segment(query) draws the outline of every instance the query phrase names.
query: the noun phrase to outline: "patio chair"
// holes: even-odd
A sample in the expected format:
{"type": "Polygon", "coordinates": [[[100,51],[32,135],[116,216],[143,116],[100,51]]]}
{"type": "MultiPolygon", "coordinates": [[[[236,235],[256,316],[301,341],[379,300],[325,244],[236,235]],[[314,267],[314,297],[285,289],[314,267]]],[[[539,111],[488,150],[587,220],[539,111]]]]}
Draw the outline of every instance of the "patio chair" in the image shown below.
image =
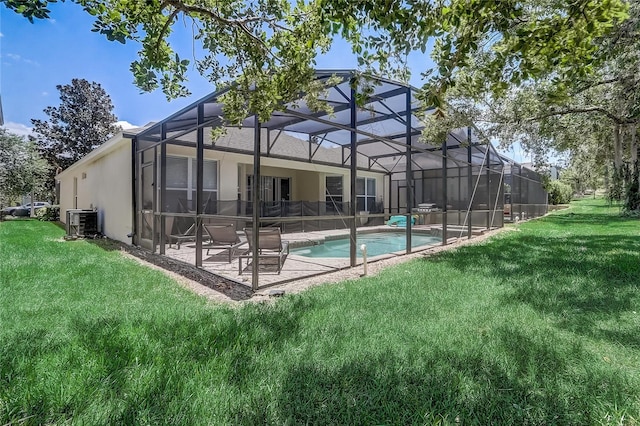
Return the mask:
{"type": "Polygon", "coordinates": [[[237,235],[235,223],[219,223],[215,224],[204,224],[203,226],[211,241],[202,247],[207,248],[207,257],[211,249],[228,250],[228,262],[231,263],[234,252],[238,247],[244,244],[237,235]]]}
{"type": "Polygon", "coordinates": [[[179,250],[182,242],[190,242],[195,241],[196,236],[195,233],[195,223],[193,223],[183,232],[178,229],[175,232],[174,229],[174,223],[179,229],[178,222],[174,216],[167,216],[165,224],[165,235],[169,244],[169,248],[174,242],[179,250]]]}
{"type": "MultiPolygon", "coordinates": [[[[262,228],[259,230],[258,253],[258,263],[263,259],[277,259],[277,273],[280,274],[283,265],[289,253],[289,243],[286,241],[282,241],[281,237],[280,228],[262,228]]],[[[253,259],[253,233],[251,228],[245,228],[244,230],[249,246],[249,253],[239,256],[239,274],[242,274],[242,259],[253,259]]]]}

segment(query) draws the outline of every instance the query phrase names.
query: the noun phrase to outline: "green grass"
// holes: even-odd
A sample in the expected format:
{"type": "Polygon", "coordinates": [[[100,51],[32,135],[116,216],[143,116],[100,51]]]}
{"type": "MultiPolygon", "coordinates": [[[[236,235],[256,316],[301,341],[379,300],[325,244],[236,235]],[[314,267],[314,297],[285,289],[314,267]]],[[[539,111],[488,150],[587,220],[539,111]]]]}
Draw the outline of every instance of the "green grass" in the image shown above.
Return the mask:
{"type": "Polygon", "coordinates": [[[0,222],[0,424],[339,424],[638,424],[640,420],[640,221],[621,218],[601,200],[582,200],[567,210],[523,224],[484,243],[391,267],[378,276],[318,288],[268,304],[251,304],[235,307],[212,305],[182,289],[162,274],[84,241],[61,242],[62,230],[50,224],[32,221],[0,222]]]}

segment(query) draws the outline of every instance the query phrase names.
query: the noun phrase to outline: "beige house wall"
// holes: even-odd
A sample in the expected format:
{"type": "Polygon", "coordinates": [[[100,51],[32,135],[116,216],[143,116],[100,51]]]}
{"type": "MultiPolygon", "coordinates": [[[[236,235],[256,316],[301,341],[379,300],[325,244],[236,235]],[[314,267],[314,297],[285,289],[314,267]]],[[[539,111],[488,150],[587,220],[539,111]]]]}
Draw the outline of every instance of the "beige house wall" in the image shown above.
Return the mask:
{"type": "Polygon", "coordinates": [[[78,162],[62,173],[57,179],[60,183],[60,196],[61,220],[66,223],[66,212],[70,209],[96,209],[98,213],[98,226],[100,231],[110,238],[128,243],[132,240],[126,235],[132,232],[132,183],[131,160],[131,140],[122,138],[100,155],[86,161],[78,162]],[[74,194],[74,179],[77,183],[77,203],[74,194]]]}
{"type": "MultiPolygon", "coordinates": [[[[349,170],[342,168],[268,157],[261,157],[261,175],[291,179],[291,200],[316,201],[321,201],[325,199],[326,189],[325,176],[343,176],[343,201],[349,200],[350,194],[349,170]]],[[[240,191],[242,200],[247,200],[247,177],[253,174],[252,156],[244,154],[230,153],[220,151],[204,150],[206,160],[218,160],[218,200],[236,200],[240,191]]],[[[378,200],[385,199],[385,207],[388,207],[388,190],[385,186],[385,175],[378,173],[358,171],[358,177],[376,178],[376,192],[378,200]]],[[[167,155],[192,157],[196,156],[193,148],[169,145],[167,149],[167,155]]]]}
{"type": "Polygon", "coordinates": [[[292,181],[293,193],[292,200],[316,200],[314,201],[324,200],[324,178],[320,178],[322,174],[314,171],[299,170],[292,181]]]}
{"type": "MultiPolygon", "coordinates": [[[[110,238],[128,243],[132,241],[127,235],[133,231],[131,156],[131,140],[118,135],[60,174],[57,179],[60,183],[60,196],[61,220],[65,223],[67,210],[75,208],[84,209],[98,209],[99,230],[110,238]]],[[[350,197],[349,169],[274,158],[262,157],[261,162],[261,174],[265,176],[291,178],[291,200],[312,201],[324,201],[326,192],[325,176],[343,176],[343,201],[348,201],[350,197]]],[[[242,199],[247,200],[247,176],[253,174],[252,156],[248,155],[209,150],[205,150],[205,159],[216,160],[218,165],[218,200],[236,200],[239,192],[242,199]]],[[[377,199],[385,199],[385,207],[389,204],[385,178],[384,174],[359,171],[357,176],[375,178],[377,199]]],[[[195,153],[193,148],[168,145],[166,154],[174,156],[194,157],[195,153]]]]}

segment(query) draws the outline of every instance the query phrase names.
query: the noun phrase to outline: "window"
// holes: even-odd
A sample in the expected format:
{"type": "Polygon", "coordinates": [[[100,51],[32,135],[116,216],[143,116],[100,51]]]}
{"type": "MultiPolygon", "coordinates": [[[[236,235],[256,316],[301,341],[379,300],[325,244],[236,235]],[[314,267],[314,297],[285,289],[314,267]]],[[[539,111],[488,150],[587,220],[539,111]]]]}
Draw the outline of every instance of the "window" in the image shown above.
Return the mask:
{"type": "Polygon", "coordinates": [[[179,190],[188,188],[188,176],[189,172],[188,167],[188,158],[184,157],[173,157],[167,156],[166,163],[166,185],[168,190],[179,190]]]}
{"type": "MultiPolygon", "coordinates": [[[[194,202],[196,197],[197,177],[197,163],[195,158],[167,156],[166,167],[166,181],[167,199],[165,205],[167,210],[181,212],[195,210],[194,202]]],[[[213,201],[217,200],[218,181],[217,170],[217,161],[213,160],[204,160],[203,169],[203,194],[205,201],[203,208],[206,213],[214,213],[206,200],[213,201]]]]}
{"type": "MultiPolygon", "coordinates": [[[[210,191],[217,191],[217,162],[209,160],[204,160],[203,169],[203,188],[205,192],[210,191]]],[[[191,167],[192,172],[191,175],[191,187],[194,192],[196,188],[197,182],[197,163],[195,158],[192,158],[191,167]]],[[[195,191],[193,195],[195,198],[195,191]]]]}
{"type": "Polygon", "coordinates": [[[326,212],[342,212],[343,192],[343,176],[327,176],[325,181],[326,185],[326,212]]]}
{"type": "Polygon", "coordinates": [[[364,211],[373,212],[375,211],[376,195],[376,182],[375,178],[357,178],[356,181],[357,211],[364,211]]]}
{"type": "MultiPolygon", "coordinates": [[[[290,178],[282,177],[261,176],[260,193],[260,200],[264,202],[273,202],[290,201],[290,178]]],[[[253,175],[247,175],[247,188],[248,200],[252,201],[253,179],[253,175]]]]}

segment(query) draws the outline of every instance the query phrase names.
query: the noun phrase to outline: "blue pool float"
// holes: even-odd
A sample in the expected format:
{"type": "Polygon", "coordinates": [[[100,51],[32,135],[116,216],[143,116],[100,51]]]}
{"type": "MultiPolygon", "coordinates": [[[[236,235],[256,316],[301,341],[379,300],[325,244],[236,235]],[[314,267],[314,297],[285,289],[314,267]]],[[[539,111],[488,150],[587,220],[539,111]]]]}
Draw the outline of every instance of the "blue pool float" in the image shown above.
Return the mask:
{"type": "MultiPolygon", "coordinates": [[[[406,216],[403,216],[397,215],[395,216],[391,216],[389,220],[387,221],[387,225],[389,226],[406,227],[407,222],[406,221],[406,216]]],[[[412,217],[411,220],[412,225],[415,224],[415,218],[412,217]]]]}

